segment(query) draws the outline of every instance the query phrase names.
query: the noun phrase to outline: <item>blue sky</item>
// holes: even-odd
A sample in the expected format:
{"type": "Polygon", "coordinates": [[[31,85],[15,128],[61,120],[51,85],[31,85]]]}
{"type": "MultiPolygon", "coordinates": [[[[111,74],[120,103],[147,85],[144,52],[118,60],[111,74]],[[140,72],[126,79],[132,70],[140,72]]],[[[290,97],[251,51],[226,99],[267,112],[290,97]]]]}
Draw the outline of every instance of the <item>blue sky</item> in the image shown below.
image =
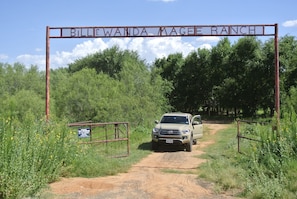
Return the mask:
{"type": "MultiPolygon", "coordinates": [[[[2,0],[1,4],[0,21],[1,26],[0,37],[0,62],[12,64],[16,62],[22,63],[29,67],[36,64],[40,70],[45,70],[46,26],[55,27],[84,26],[147,26],[184,25],[220,25],[243,24],[279,24],[279,36],[289,35],[297,37],[297,0],[250,0],[246,1],[232,0],[138,0],[63,0],[2,0]]],[[[190,52],[198,48],[210,48],[219,41],[220,37],[195,37],[181,38],[136,38],[114,39],[50,39],[51,68],[66,67],[68,63],[92,53],[117,45],[122,49],[136,50],[142,58],[149,62],[172,53],[181,52],[186,56],[190,52]]],[[[270,37],[262,37],[261,40],[266,40],[270,37]]]]}

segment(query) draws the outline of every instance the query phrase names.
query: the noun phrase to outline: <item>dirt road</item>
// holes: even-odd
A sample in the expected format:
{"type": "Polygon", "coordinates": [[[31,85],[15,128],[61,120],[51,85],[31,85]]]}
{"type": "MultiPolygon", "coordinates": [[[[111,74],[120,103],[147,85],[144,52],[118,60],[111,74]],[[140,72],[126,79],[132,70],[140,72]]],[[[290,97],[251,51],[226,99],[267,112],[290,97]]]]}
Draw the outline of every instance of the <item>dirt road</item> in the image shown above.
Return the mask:
{"type": "MultiPolygon", "coordinates": [[[[212,140],[198,142],[198,144],[193,146],[193,151],[191,152],[178,151],[174,152],[154,152],[132,167],[128,172],[114,176],[86,179],[88,178],[71,178],[63,179],[50,185],[52,192],[57,199],[129,199],[178,199],[182,198],[193,199],[227,199],[234,198],[226,195],[215,195],[211,189],[211,184],[203,182],[203,181],[197,178],[197,167],[206,160],[198,158],[197,156],[203,153],[202,149],[210,144],[214,143],[212,140]]],[[[217,133],[220,130],[228,126],[225,124],[206,124],[203,125],[209,129],[209,134],[217,133]]]]}

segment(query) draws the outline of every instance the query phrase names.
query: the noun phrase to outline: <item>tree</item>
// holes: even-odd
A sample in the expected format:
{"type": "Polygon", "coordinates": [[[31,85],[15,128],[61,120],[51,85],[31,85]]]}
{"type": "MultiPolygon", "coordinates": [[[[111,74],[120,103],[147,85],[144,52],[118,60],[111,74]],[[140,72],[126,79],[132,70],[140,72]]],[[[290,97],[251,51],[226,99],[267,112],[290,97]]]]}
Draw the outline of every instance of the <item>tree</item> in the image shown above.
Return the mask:
{"type": "Polygon", "coordinates": [[[228,38],[224,38],[218,42],[218,44],[211,49],[210,61],[209,72],[209,87],[211,87],[212,88],[211,95],[208,100],[207,106],[209,110],[209,112],[211,108],[216,110],[219,111],[219,106],[221,106],[221,108],[231,108],[235,105],[230,104],[229,101],[230,91],[229,88],[225,88],[228,92],[229,94],[226,94],[225,98],[227,99],[223,100],[224,96],[224,92],[223,91],[225,86],[229,85],[229,71],[227,70],[229,62],[230,54],[232,50],[231,48],[231,44],[228,38]],[[222,99],[220,101],[220,97],[221,95],[222,99]]]}
{"type": "Polygon", "coordinates": [[[208,87],[209,85],[208,81],[209,73],[209,63],[210,51],[206,49],[199,49],[195,52],[192,52],[186,57],[184,65],[181,70],[177,77],[177,84],[175,88],[175,92],[177,96],[173,106],[179,111],[183,111],[195,113],[205,104],[210,95],[212,88],[208,87]]]}
{"type": "Polygon", "coordinates": [[[44,109],[45,105],[44,101],[38,94],[31,90],[19,90],[21,91],[17,91],[14,95],[7,95],[1,102],[1,107],[2,115],[15,119],[21,122],[25,119],[26,115],[26,114],[30,113],[35,116],[35,119],[43,118],[44,114],[44,109]]]}
{"type": "Polygon", "coordinates": [[[174,107],[178,96],[179,96],[179,91],[174,88],[177,88],[178,82],[178,76],[184,64],[184,60],[182,54],[180,53],[174,53],[176,54],[171,54],[166,58],[156,59],[153,65],[153,68],[156,72],[156,68],[158,70],[158,74],[160,74],[162,78],[166,81],[171,91],[165,93],[167,98],[168,99],[171,106],[174,107]]]}
{"type": "MultiPolygon", "coordinates": [[[[82,68],[74,72],[66,73],[63,69],[55,73],[53,79],[58,80],[55,84],[55,107],[56,112],[59,117],[70,117],[71,121],[75,121],[90,120],[102,122],[119,121],[127,121],[135,125],[147,125],[168,108],[167,100],[164,93],[168,91],[168,86],[156,73],[153,77],[148,66],[145,65],[144,61],[139,59],[136,53],[128,51],[120,51],[113,54],[112,60],[121,60],[117,65],[119,70],[111,74],[111,71],[106,71],[109,67],[108,63],[114,63],[113,61],[108,61],[112,58],[96,52],[96,56],[90,55],[86,57],[86,60],[81,59],[76,63],[71,64],[70,68],[77,65],[82,68]],[[84,68],[80,63],[97,63],[98,58],[105,61],[106,66],[98,65],[89,65],[84,68]]],[[[113,68],[114,64],[111,64],[111,68],[113,68]]]]}
{"type": "Polygon", "coordinates": [[[262,88],[260,97],[262,98],[259,105],[265,112],[270,111],[269,115],[272,117],[274,115],[275,99],[275,56],[274,39],[269,39],[271,40],[266,41],[263,46],[262,48],[263,66],[261,73],[261,88],[262,88]]]}
{"type": "Polygon", "coordinates": [[[297,76],[297,42],[293,36],[289,36],[285,35],[287,36],[282,37],[279,42],[280,65],[281,79],[283,83],[282,87],[286,93],[289,91],[291,86],[296,86],[297,84],[296,80],[297,76]]]}
{"type": "Polygon", "coordinates": [[[260,101],[261,89],[261,75],[260,70],[262,65],[261,62],[261,42],[254,37],[246,37],[239,39],[233,48],[230,58],[229,73],[230,77],[235,79],[234,83],[235,91],[232,98],[236,101],[232,102],[237,105],[243,112],[243,116],[253,116],[258,107],[260,101]]]}
{"type": "Polygon", "coordinates": [[[0,84],[1,88],[0,93],[0,114],[10,116],[22,121],[27,111],[31,113],[37,118],[41,117],[44,110],[44,96],[45,86],[44,79],[42,73],[37,70],[37,66],[31,66],[28,70],[24,65],[20,63],[16,63],[12,65],[8,64],[0,64],[0,84]]]}
{"type": "Polygon", "coordinates": [[[169,81],[175,82],[176,79],[178,74],[181,70],[182,67],[184,63],[184,59],[183,58],[182,53],[177,53],[173,54],[170,54],[166,59],[165,57],[160,59],[155,60],[154,65],[156,67],[161,69],[160,76],[161,74],[161,77],[169,81]]]}
{"type": "Polygon", "coordinates": [[[94,69],[99,73],[103,72],[113,78],[119,78],[118,75],[122,69],[124,63],[126,59],[132,59],[136,62],[142,62],[143,66],[144,65],[144,61],[140,59],[137,53],[133,51],[125,50],[124,51],[120,50],[118,46],[114,46],[114,47],[107,49],[106,49],[101,52],[97,52],[89,55],[76,61],[76,62],[69,64],[69,72],[71,73],[82,70],[84,68],[89,68],[94,69]]]}

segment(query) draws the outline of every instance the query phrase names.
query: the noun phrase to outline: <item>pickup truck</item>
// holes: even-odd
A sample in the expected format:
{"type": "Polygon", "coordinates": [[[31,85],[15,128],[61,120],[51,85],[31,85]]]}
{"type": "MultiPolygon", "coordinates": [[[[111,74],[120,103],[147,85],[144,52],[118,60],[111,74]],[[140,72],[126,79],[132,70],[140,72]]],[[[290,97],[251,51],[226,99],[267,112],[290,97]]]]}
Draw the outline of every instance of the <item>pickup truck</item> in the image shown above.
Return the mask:
{"type": "Polygon", "coordinates": [[[188,152],[192,152],[192,145],[197,143],[197,139],[202,138],[203,136],[203,127],[202,120],[200,115],[195,115],[193,116],[189,113],[172,112],[174,113],[166,113],[161,117],[160,121],[158,120],[155,121],[156,124],[151,133],[152,140],[151,145],[152,143],[152,150],[157,151],[160,145],[166,145],[173,146],[179,145],[184,147],[188,152]]]}

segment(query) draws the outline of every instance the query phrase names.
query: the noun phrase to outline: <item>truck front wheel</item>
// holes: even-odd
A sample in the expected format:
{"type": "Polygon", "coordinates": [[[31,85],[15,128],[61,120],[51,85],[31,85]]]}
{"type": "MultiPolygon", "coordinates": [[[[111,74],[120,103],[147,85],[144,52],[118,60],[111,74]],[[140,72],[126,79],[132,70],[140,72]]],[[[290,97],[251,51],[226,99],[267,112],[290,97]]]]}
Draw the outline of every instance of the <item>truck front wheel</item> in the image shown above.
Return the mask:
{"type": "Polygon", "coordinates": [[[193,137],[191,137],[190,142],[186,144],[186,151],[191,152],[192,150],[193,141],[193,137]]]}

